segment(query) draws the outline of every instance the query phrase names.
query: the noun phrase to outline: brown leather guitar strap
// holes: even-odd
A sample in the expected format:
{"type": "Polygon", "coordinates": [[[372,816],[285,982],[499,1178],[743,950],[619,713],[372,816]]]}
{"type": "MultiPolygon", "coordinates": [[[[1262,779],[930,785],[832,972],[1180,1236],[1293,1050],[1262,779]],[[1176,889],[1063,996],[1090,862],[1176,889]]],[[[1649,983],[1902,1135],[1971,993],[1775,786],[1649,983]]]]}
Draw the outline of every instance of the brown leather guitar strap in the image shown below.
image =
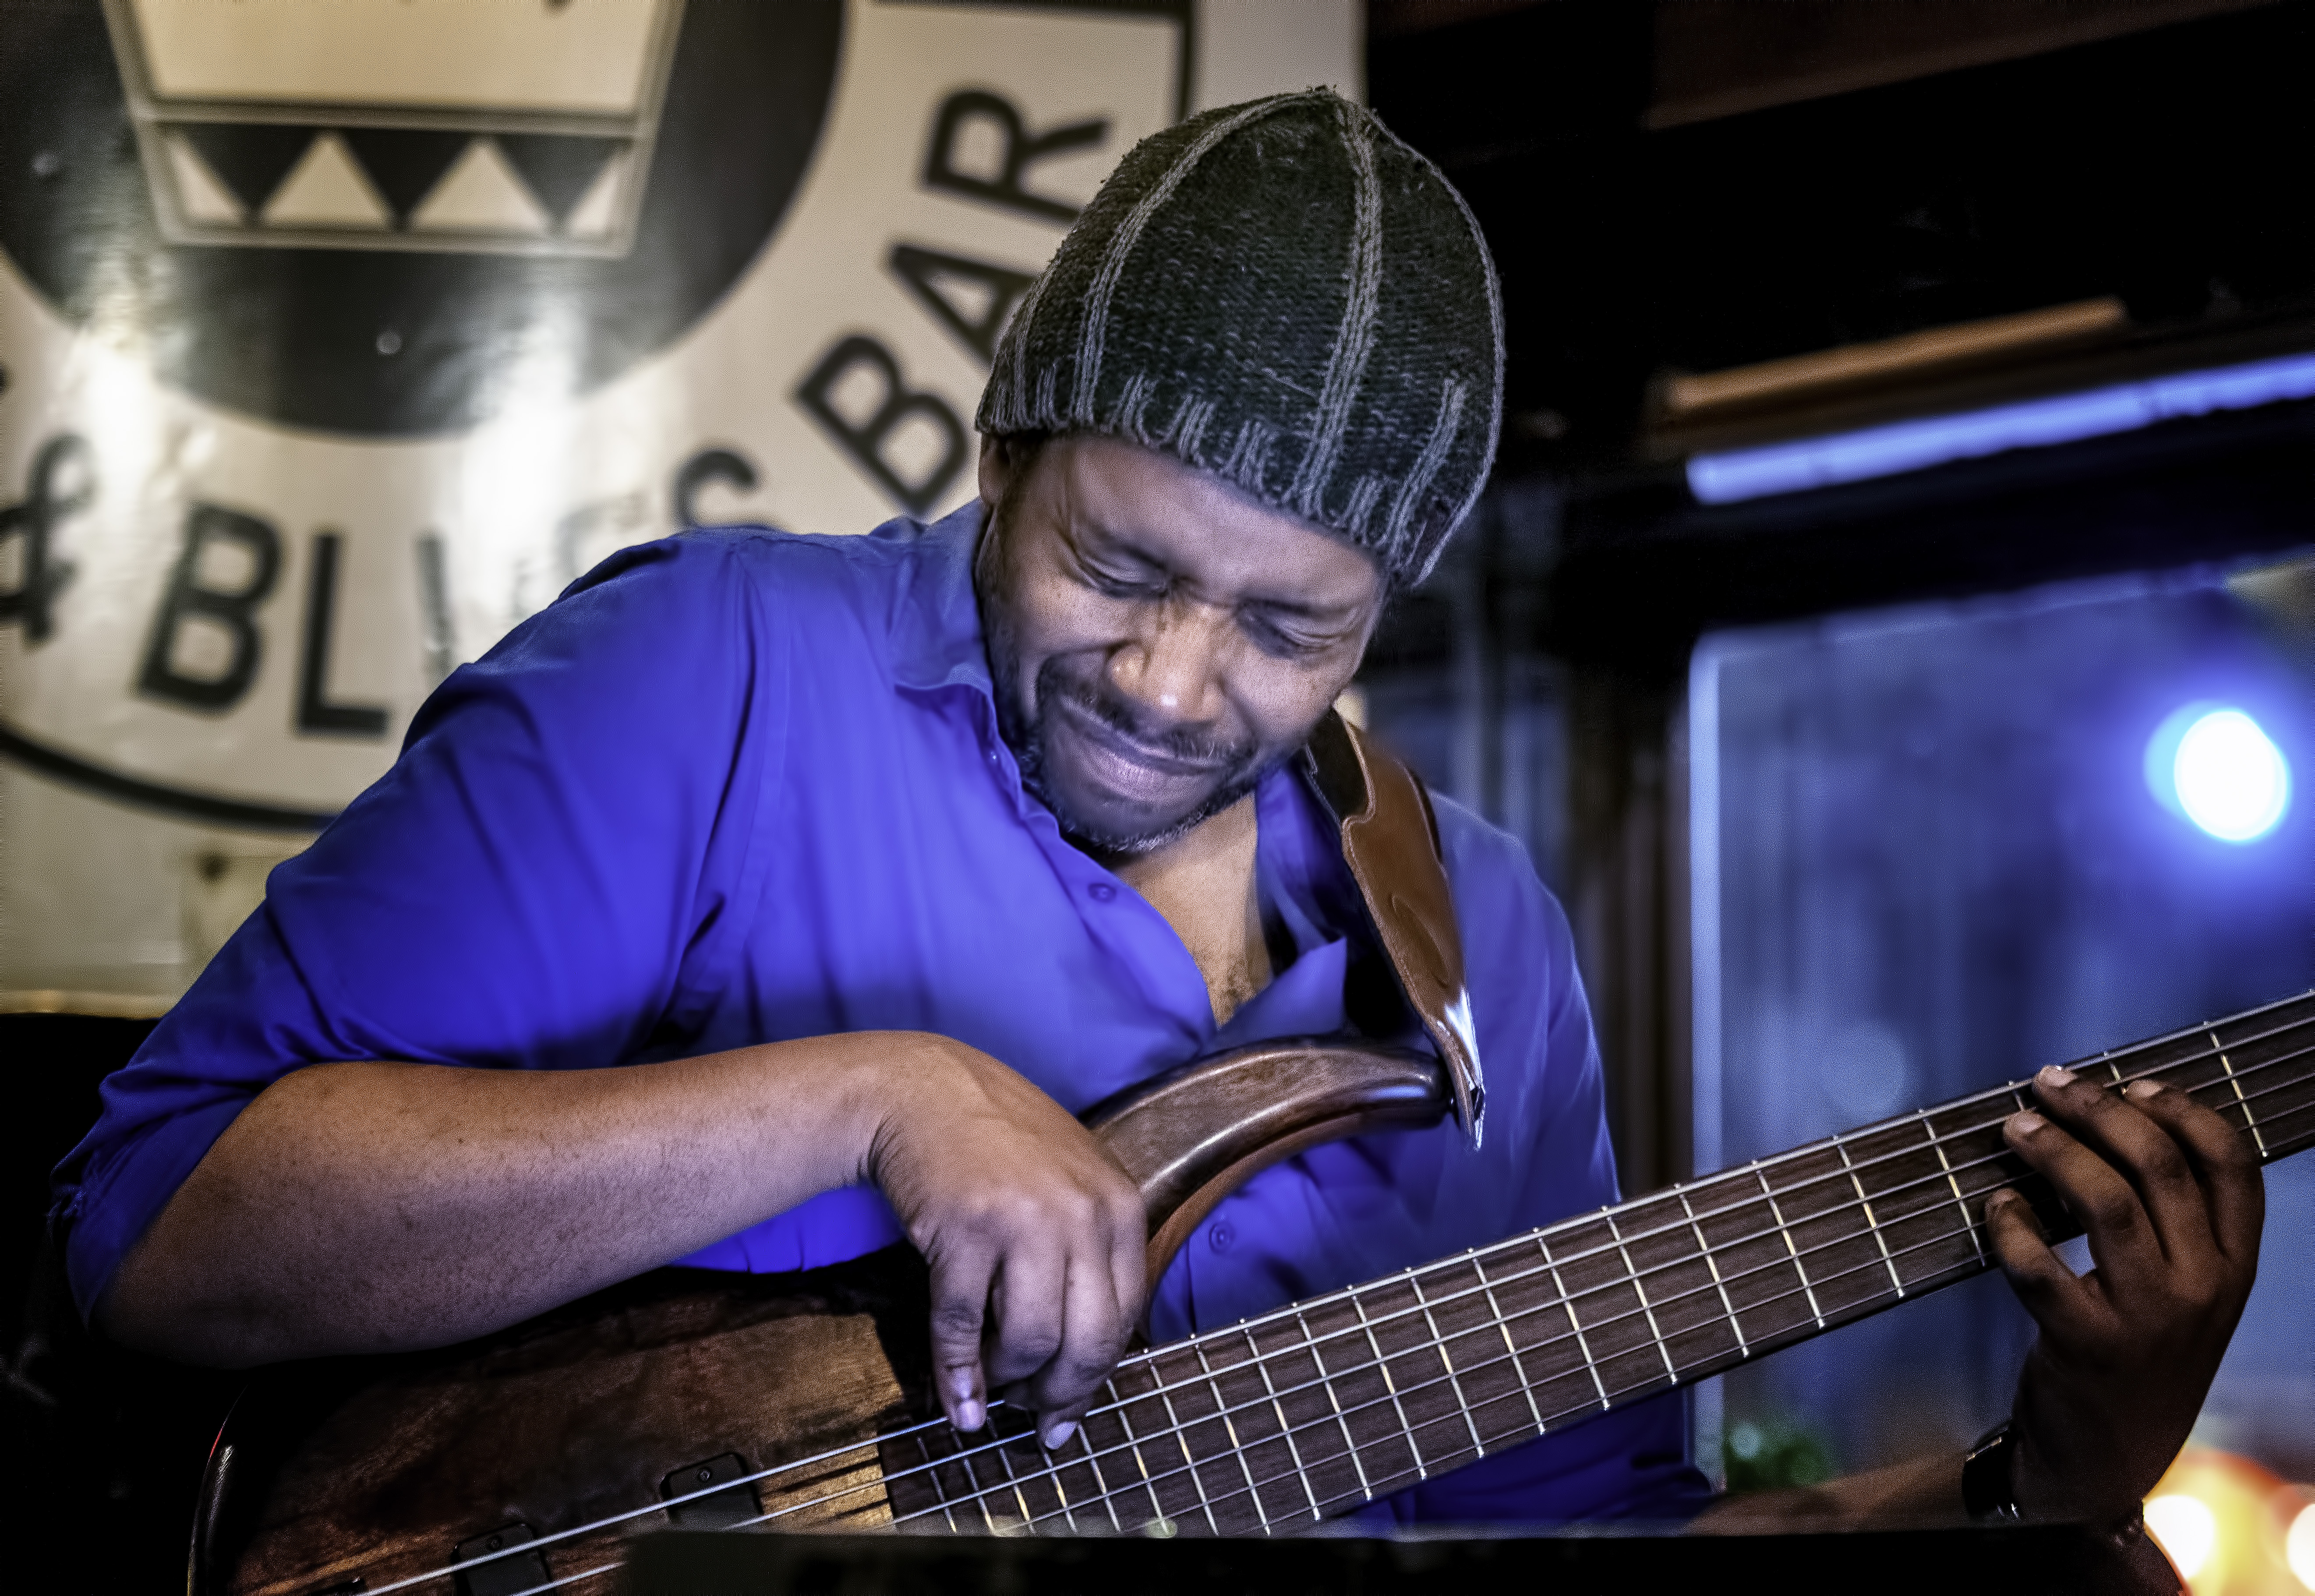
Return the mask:
{"type": "Polygon", "coordinates": [[[1445,1065],[1458,1120],[1477,1148],[1483,1130],[1486,1090],[1470,1014],[1459,930],[1431,802],[1419,777],[1331,709],[1313,730],[1301,759],[1305,777],[1340,827],[1343,851],[1399,985],[1445,1065]]]}

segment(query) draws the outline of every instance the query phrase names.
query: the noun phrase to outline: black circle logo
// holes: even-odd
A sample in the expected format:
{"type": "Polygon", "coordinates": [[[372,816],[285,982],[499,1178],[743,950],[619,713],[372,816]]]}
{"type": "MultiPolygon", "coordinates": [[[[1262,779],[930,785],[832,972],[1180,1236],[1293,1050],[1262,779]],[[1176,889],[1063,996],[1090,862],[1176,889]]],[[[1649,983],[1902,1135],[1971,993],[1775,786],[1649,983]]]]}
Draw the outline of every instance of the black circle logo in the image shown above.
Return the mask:
{"type": "MultiPolygon", "coordinates": [[[[339,58],[327,83],[288,83],[148,20],[168,9],[37,6],[11,14],[0,52],[0,247],[54,306],[79,324],[137,341],[162,381],[217,404],[287,425],[384,438],[466,430],[509,404],[585,393],[676,338],[723,295],[777,230],[821,137],[842,43],[842,0],[788,0],[780,5],[660,3],[614,14],[618,36],[579,49],[509,50],[503,74],[446,47],[441,83],[413,83],[339,58]]],[[[607,14],[543,2],[513,21],[554,46],[554,29],[607,14]]]]}

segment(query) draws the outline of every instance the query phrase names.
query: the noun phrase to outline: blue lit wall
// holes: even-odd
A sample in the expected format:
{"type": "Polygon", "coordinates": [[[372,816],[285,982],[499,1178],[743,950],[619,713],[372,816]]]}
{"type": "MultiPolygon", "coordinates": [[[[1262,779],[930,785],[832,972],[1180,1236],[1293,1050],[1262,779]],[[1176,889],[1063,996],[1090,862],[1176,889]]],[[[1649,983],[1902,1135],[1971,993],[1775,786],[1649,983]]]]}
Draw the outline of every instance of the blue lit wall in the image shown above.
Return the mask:
{"type": "MultiPolygon", "coordinates": [[[[1734,1164],[1864,1122],[2315,986],[2315,673],[2307,630],[2312,568],[2297,580],[2145,579],[1720,634],[1699,649],[1692,684],[1699,1166],[1734,1164]],[[2198,700],[2240,708],[2258,722],[2293,767],[2297,792],[2279,824],[2252,843],[2215,839],[2149,791],[2147,743],[2175,709],[2198,700]]],[[[2004,1413],[2032,1326],[1995,1277],[1852,1327],[1730,1376],[1700,1405],[1705,1433],[1795,1430],[1815,1437],[1842,1471],[1965,1441],[2004,1413]]],[[[2197,1438],[2248,1452],[2299,1478],[2315,1475],[2315,1152],[2269,1171],[2269,1222],[2259,1284],[2197,1438]]]]}

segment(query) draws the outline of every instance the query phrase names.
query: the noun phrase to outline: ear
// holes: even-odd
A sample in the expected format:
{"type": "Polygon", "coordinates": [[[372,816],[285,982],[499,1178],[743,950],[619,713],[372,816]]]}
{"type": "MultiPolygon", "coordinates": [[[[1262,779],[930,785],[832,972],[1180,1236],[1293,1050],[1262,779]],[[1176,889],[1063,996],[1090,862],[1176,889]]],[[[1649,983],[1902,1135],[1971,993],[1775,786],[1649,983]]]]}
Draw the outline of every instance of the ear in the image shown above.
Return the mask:
{"type": "Polygon", "coordinates": [[[980,444],[978,475],[979,493],[986,510],[992,517],[1002,501],[1015,468],[1015,455],[1003,438],[984,436],[980,444]]]}

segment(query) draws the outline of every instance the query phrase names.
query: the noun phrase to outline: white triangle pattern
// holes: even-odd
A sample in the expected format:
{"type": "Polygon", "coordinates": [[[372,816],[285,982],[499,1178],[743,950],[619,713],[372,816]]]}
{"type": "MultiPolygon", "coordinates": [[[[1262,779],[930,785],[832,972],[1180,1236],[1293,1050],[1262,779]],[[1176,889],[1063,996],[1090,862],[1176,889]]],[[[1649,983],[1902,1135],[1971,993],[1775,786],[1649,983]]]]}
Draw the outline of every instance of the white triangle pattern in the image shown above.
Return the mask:
{"type": "Polygon", "coordinates": [[[573,239],[594,239],[610,235],[622,196],[622,185],[629,163],[630,156],[624,151],[611,155],[566,217],[563,231],[573,239]]]}
{"type": "Polygon", "coordinates": [[[241,226],[244,219],[240,203],[182,134],[171,133],[164,140],[175,182],[179,206],[186,220],[198,224],[241,226]]]}
{"type": "Polygon", "coordinates": [[[480,136],[474,139],[412,215],[410,226],[413,232],[456,232],[544,236],[552,220],[508,162],[493,138],[480,136]]]}
{"type": "Polygon", "coordinates": [[[391,211],[337,135],[324,132],[315,138],[266,203],[261,218],[265,226],[279,227],[337,227],[385,230],[392,226],[391,211]]]}

